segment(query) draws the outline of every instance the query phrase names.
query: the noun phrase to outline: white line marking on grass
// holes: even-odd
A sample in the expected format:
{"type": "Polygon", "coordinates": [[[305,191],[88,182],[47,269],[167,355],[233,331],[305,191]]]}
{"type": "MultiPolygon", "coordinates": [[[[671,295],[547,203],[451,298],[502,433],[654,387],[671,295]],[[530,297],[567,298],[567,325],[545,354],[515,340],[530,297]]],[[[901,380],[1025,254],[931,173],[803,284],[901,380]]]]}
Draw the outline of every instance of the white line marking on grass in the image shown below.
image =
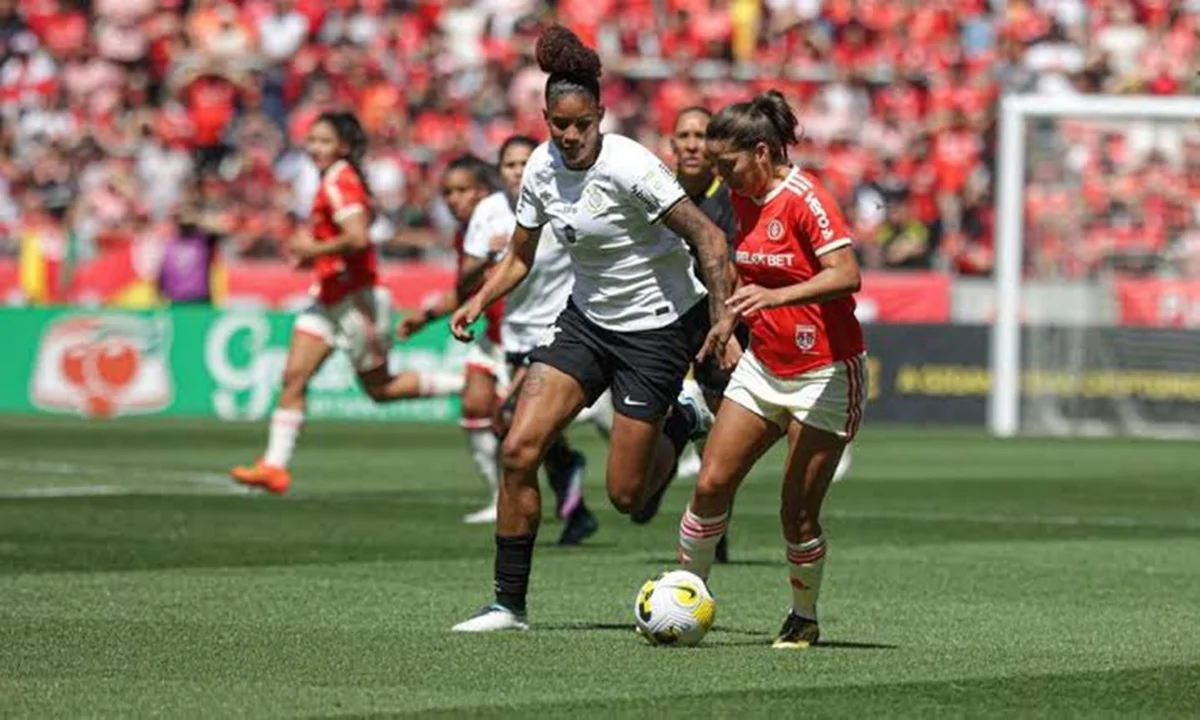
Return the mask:
{"type": "Polygon", "coordinates": [[[179,485],[208,488],[221,494],[252,494],[252,490],[237,485],[224,475],[175,469],[166,469],[155,471],[121,466],[34,460],[15,460],[0,458],[0,471],[7,473],[24,473],[59,477],[125,479],[154,485],[87,485],[39,487],[0,492],[0,497],[19,498],[154,494],[179,494],[179,485]],[[163,487],[164,482],[176,487],[163,487]]]}
{"type": "Polygon", "coordinates": [[[85,485],[81,486],[60,486],[36,487],[0,493],[0,498],[54,498],[123,495],[132,494],[130,488],[110,485],[85,485]]]}
{"type": "Polygon", "coordinates": [[[890,520],[920,522],[958,522],[983,524],[1065,526],[1200,530],[1200,522],[1184,519],[1168,522],[1164,522],[1121,516],[1080,516],[1066,515],[1044,516],[1035,515],[1031,516],[992,514],[967,514],[924,512],[893,512],[838,510],[834,509],[821,512],[828,517],[851,520],[890,520]]]}

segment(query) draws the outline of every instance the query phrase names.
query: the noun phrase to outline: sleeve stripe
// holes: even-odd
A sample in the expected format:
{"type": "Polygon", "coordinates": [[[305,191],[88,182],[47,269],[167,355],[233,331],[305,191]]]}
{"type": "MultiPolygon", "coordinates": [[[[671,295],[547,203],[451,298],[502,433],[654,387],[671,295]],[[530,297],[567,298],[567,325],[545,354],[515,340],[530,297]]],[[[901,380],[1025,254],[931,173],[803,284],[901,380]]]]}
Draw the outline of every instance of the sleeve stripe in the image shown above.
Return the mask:
{"type": "Polygon", "coordinates": [[[540,230],[544,225],[535,226],[531,227],[519,221],[516,222],[516,226],[524,229],[531,232],[536,232],[540,230]]]}
{"type": "Polygon", "coordinates": [[[837,240],[832,241],[820,247],[815,250],[815,255],[819,257],[842,248],[852,246],[852,240],[846,236],[837,240]]]}
{"type": "Polygon", "coordinates": [[[340,222],[350,217],[365,211],[365,208],[359,204],[355,204],[343,208],[337,211],[333,216],[335,221],[340,222]]]}
{"type": "Polygon", "coordinates": [[[676,207],[683,201],[688,199],[687,193],[683,193],[676,199],[668,205],[665,209],[652,219],[651,224],[657,224],[671,212],[676,207]]]}

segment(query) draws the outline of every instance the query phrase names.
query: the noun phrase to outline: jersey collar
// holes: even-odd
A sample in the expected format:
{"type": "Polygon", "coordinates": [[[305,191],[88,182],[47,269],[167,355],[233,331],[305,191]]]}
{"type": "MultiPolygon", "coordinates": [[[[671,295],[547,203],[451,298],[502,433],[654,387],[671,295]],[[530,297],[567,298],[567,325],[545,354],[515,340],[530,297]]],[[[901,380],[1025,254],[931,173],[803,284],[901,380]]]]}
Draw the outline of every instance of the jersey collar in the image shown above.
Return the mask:
{"type": "Polygon", "coordinates": [[[721,181],[720,177],[714,175],[713,181],[705,193],[705,197],[711,198],[717,193],[721,186],[721,181]]]}
{"type": "Polygon", "coordinates": [[[761,198],[756,198],[755,202],[760,205],[765,205],[779,195],[793,179],[799,175],[799,168],[793,165],[788,174],[776,187],[761,198]]]}

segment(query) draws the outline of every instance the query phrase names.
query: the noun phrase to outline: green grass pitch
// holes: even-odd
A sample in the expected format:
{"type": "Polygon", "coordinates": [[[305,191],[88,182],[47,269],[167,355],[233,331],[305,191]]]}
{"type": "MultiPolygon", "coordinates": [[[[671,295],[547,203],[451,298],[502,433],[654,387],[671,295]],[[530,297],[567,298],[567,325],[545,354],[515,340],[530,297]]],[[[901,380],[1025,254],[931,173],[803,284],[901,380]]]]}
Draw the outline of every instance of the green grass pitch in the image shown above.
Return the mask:
{"type": "Polygon", "coordinates": [[[672,565],[677,519],[691,486],[687,480],[672,487],[659,520],[636,528],[609,508],[601,490],[605,448],[585,427],[572,432],[590,454],[589,499],[600,512],[601,532],[583,549],[556,549],[558,522],[546,521],[533,568],[530,633],[458,637],[447,629],[488,601],[493,547],[489,528],[463,526],[458,519],[484,499],[457,427],[313,425],[305,429],[295,466],[296,490],[287,499],[236,493],[222,479],[226,468],[259,452],[264,426],[156,420],[102,423],[0,418],[0,717],[138,716],[237,717],[432,714],[450,717],[930,717],[1199,716],[1200,712],[1200,446],[1195,443],[1021,440],[1002,442],[955,430],[867,428],[856,450],[854,473],[827,498],[825,525],[831,548],[822,601],[823,646],[795,653],[768,648],[790,599],[777,516],[779,452],[766,457],[742,488],[731,529],[733,565],[716,567],[710,583],[718,601],[717,626],[697,649],[650,648],[632,633],[632,598],[643,578],[672,565]]]}

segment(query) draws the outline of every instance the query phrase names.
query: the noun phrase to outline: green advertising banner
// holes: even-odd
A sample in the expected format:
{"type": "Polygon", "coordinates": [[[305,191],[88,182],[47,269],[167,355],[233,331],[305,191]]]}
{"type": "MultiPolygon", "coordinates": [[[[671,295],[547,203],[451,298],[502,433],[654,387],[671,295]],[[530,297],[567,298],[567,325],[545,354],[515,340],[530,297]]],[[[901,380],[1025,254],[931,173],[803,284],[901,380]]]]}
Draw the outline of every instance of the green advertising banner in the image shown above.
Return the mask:
{"type": "MultiPolygon", "coordinates": [[[[167,415],[249,420],[264,419],[271,410],[278,391],[293,320],[291,314],[253,310],[220,310],[197,308],[139,312],[96,311],[65,308],[0,308],[4,350],[0,355],[0,412],[66,414],[100,417],[135,415],[167,415]]],[[[360,391],[354,371],[343,353],[335,352],[310,385],[308,416],[313,418],[408,421],[449,421],[458,418],[458,397],[431,398],[377,405],[360,391]]],[[[468,347],[453,340],[444,322],[391,349],[391,369],[434,369],[451,372],[461,368],[468,347]]]]}

